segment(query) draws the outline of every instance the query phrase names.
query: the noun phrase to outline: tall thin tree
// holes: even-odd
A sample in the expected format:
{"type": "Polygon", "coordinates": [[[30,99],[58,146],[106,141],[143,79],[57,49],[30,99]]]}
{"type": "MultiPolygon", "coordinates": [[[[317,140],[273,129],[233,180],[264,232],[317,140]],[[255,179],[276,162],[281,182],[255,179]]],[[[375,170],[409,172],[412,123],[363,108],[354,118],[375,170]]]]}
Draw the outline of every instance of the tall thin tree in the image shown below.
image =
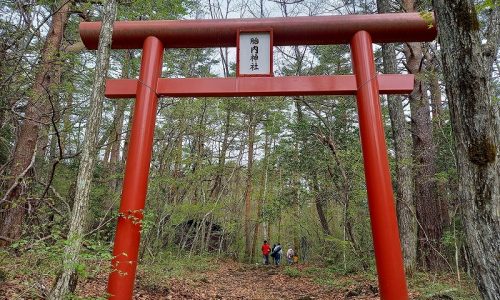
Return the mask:
{"type": "MultiPolygon", "coordinates": [[[[438,270],[445,264],[441,252],[441,240],[444,229],[443,219],[439,201],[437,197],[436,170],[437,153],[435,143],[433,139],[433,129],[431,121],[431,111],[426,87],[427,83],[423,77],[425,65],[423,62],[425,58],[424,54],[426,50],[424,44],[419,42],[405,43],[406,67],[410,73],[415,75],[415,87],[410,95],[411,129],[413,144],[414,193],[419,196],[414,198],[418,225],[417,235],[418,239],[417,246],[417,259],[420,266],[427,270],[438,270]]],[[[404,0],[403,5],[404,10],[408,12],[416,12],[422,4],[414,0],[404,0]]]]}
{"type": "MultiPolygon", "coordinates": [[[[253,181],[253,174],[254,150],[254,146],[256,135],[255,131],[257,126],[256,113],[252,105],[248,113],[248,153],[247,176],[246,186],[244,199],[245,203],[244,216],[244,225],[245,247],[245,259],[250,260],[252,259],[251,255],[252,251],[252,230],[251,213],[252,203],[253,181]]],[[[253,105],[255,100],[256,99],[252,99],[253,105]]]]}
{"type": "Polygon", "coordinates": [[[21,126],[13,155],[8,185],[8,189],[0,199],[0,206],[1,210],[0,217],[0,246],[4,246],[20,237],[22,233],[22,228],[26,214],[26,197],[22,197],[27,191],[27,183],[32,176],[38,141],[50,119],[51,107],[49,100],[49,87],[56,68],[54,62],[59,55],[59,51],[72,2],[71,0],[62,0],[53,10],[52,22],[42,49],[34,83],[27,103],[23,122],[21,126]]]}
{"type": "Polygon", "coordinates": [[[96,70],[94,76],[90,107],[90,112],[84,139],[79,169],[76,184],[75,198],[71,215],[70,225],[67,242],[64,253],[63,260],[63,268],[54,285],[47,299],[54,300],[64,299],[69,292],[77,286],[74,280],[79,259],[79,254],[81,247],[84,234],[85,219],[89,209],[89,197],[91,186],[91,181],[97,155],[97,142],[102,115],[104,97],[105,81],[109,66],[109,62],[112,32],[118,4],[118,0],[108,0],[105,5],[96,61],[96,70]]]}
{"type": "MultiPolygon", "coordinates": [[[[417,231],[415,209],[413,198],[413,181],[411,147],[411,138],[403,107],[401,96],[389,95],[387,99],[396,161],[396,204],[398,219],[399,232],[401,243],[405,269],[407,273],[411,273],[415,268],[417,252],[417,231]]],[[[383,44],[382,49],[384,72],[393,74],[397,73],[396,56],[395,44],[383,44]]],[[[391,12],[389,0],[377,0],[378,13],[387,13],[391,12]]]]}

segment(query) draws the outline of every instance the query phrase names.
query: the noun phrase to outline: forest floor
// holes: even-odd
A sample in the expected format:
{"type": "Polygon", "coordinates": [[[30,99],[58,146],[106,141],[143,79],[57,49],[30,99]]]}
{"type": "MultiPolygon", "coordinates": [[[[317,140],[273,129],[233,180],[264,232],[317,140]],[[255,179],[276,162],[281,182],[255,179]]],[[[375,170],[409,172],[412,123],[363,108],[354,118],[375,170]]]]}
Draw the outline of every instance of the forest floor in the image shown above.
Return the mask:
{"type": "MultiPolygon", "coordinates": [[[[227,260],[228,261],[219,261],[219,265],[213,269],[204,271],[194,270],[186,273],[181,277],[170,278],[160,283],[149,281],[145,272],[139,272],[135,292],[134,299],[191,299],[195,300],[202,299],[294,299],[298,300],[329,299],[379,299],[376,282],[359,282],[351,280],[352,285],[339,288],[314,282],[312,277],[301,274],[307,270],[304,265],[288,266],[277,266],[249,265],[227,260]]],[[[44,280],[38,281],[38,286],[32,287],[30,293],[24,284],[30,280],[20,275],[0,285],[0,299],[42,299],[51,283],[44,280]],[[33,293],[34,290],[39,290],[38,296],[33,293]]],[[[79,282],[76,293],[78,299],[104,299],[107,274],[101,273],[96,276],[88,278],[79,282]]]]}
{"type": "MultiPolygon", "coordinates": [[[[157,299],[262,299],[268,300],[277,299],[306,300],[319,299],[379,299],[376,277],[372,274],[341,274],[329,272],[324,268],[301,264],[290,266],[269,266],[244,264],[228,260],[207,260],[205,265],[202,260],[196,260],[191,266],[184,261],[178,261],[184,270],[180,273],[175,272],[175,266],[161,263],[145,266],[138,270],[134,299],[140,300],[157,299]]],[[[3,269],[5,273],[10,275],[0,281],[0,299],[43,299],[50,287],[53,276],[23,272],[3,269]]],[[[105,299],[107,275],[106,269],[98,267],[94,270],[88,270],[78,284],[74,299],[105,299]]],[[[468,294],[463,298],[452,294],[458,289],[444,284],[442,279],[436,280],[439,285],[438,291],[451,291],[452,298],[440,292],[425,293],[419,286],[428,288],[432,284],[426,274],[420,281],[410,280],[410,299],[476,299],[475,294],[468,294]]]]}
{"type": "MultiPolygon", "coordinates": [[[[247,265],[230,261],[225,261],[220,264],[218,268],[188,279],[183,278],[172,279],[169,284],[170,288],[163,294],[156,294],[157,299],[272,299],[294,299],[301,300],[324,299],[379,299],[376,284],[368,282],[353,286],[349,289],[340,289],[316,283],[311,277],[299,275],[305,267],[300,265],[289,267],[277,266],[247,265]]],[[[137,295],[137,299],[148,299],[147,297],[141,298],[140,290],[137,295]]]]}

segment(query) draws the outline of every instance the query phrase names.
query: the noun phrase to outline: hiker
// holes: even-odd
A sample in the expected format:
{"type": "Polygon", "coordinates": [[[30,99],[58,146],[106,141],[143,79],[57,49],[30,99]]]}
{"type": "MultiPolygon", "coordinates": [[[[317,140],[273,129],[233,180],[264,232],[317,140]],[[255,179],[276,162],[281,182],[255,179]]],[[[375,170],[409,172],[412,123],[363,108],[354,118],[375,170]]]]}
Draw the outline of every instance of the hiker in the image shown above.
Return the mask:
{"type": "Polygon", "coordinates": [[[272,246],[270,255],[273,259],[273,264],[276,264],[276,254],[274,250],[275,250],[276,246],[276,244],[272,244],[274,245],[272,246]]]}
{"type": "Polygon", "coordinates": [[[294,262],[293,258],[295,254],[293,249],[291,248],[289,248],[287,252],[287,260],[289,265],[292,265],[294,262]]]}
{"type": "Polygon", "coordinates": [[[281,258],[283,254],[283,251],[281,246],[279,242],[273,249],[271,255],[274,259],[275,265],[279,265],[280,263],[281,258]],[[274,253],[274,257],[273,255],[274,253]]]}
{"type": "Polygon", "coordinates": [[[261,248],[263,256],[264,265],[268,265],[269,263],[269,255],[271,251],[271,249],[268,243],[267,244],[267,240],[264,240],[264,242],[261,248]]]}

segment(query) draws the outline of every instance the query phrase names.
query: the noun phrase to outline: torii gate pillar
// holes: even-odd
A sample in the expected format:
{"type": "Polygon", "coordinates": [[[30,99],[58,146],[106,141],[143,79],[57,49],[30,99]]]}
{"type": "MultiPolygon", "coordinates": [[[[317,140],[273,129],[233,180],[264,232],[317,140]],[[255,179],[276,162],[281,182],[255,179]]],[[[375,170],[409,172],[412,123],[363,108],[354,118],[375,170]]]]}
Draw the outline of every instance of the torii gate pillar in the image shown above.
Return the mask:
{"type": "Polygon", "coordinates": [[[378,277],[380,294],[382,299],[408,299],[405,276],[398,232],[398,228],[388,161],[379,95],[379,90],[375,69],[371,36],[365,31],[359,31],[353,37],[351,41],[352,62],[358,88],[357,93],[357,104],[366,183],[368,196],[368,202],[378,277]]]}
{"type": "Polygon", "coordinates": [[[108,292],[111,299],[128,299],[132,298],[138,258],[138,253],[140,242],[140,234],[146,198],[156,116],[157,102],[156,86],[161,73],[164,46],[158,38],[149,36],[144,41],[139,79],[143,84],[137,85],[136,98],[133,115],[130,140],[126,164],[121,201],[113,251],[112,268],[108,283],[108,292]]]}

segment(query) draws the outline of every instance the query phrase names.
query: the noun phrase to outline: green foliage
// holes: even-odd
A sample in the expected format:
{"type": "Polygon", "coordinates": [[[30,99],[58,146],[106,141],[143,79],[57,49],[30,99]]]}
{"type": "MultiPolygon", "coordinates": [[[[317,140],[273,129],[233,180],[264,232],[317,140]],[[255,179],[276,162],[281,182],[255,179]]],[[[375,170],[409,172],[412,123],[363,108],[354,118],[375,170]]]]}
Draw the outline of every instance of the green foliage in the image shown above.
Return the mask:
{"type": "Polygon", "coordinates": [[[476,10],[478,13],[482,12],[486,10],[492,10],[499,7],[500,5],[500,1],[496,0],[486,0],[482,1],[479,1],[478,5],[477,3],[476,6],[476,10]]]}
{"type": "Polygon", "coordinates": [[[165,286],[166,280],[170,278],[186,278],[187,275],[194,276],[214,268],[217,264],[213,257],[201,255],[192,256],[184,255],[175,255],[171,249],[168,249],[157,254],[153,257],[147,256],[138,267],[139,280],[143,286],[158,287],[165,286]]]}
{"type": "MultiPolygon", "coordinates": [[[[61,267],[63,252],[66,245],[67,241],[60,236],[56,229],[50,239],[40,240],[30,240],[22,239],[13,244],[8,248],[0,249],[0,273],[5,274],[6,281],[15,278],[22,278],[21,282],[15,282],[25,288],[26,297],[38,297],[40,292],[36,288],[39,284],[50,278],[55,278],[61,267]]],[[[86,280],[108,272],[111,258],[111,249],[109,244],[99,240],[88,239],[84,239],[83,246],[80,256],[80,263],[74,266],[80,281],[86,280]]]]}
{"type": "Polygon", "coordinates": [[[434,16],[432,12],[426,11],[423,11],[419,12],[420,17],[427,23],[427,26],[429,29],[434,27],[433,20],[434,22],[434,16]]]}
{"type": "MultiPolygon", "coordinates": [[[[333,272],[344,275],[358,273],[364,271],[365,266],[371,269],[375,269],[374,262],[374,258],[372,253],[370,250],[372,246],[364,243],[362,237],[359,242],[361,246],[362,253],[355,249],[351,242],[334,236],[326,236],[323,248],[318,249],[319,253],[322,253],[322,257],[321,261],[333,272]]],[[[369,232],[360,235],[361,237],[365,234],[369,234],[369,232]]]]}
{"type": "Polygon", "coordinates": [[[118,20],[139,20],[137,19],[149,20],[175,19],[186,14],[190,10],[196,8],[196,2],[191,0],[173,0],[159,1],[139,0],[135,0],[119,6],[118,16],[118,20]]]}
{"type": "Polygon", "coordinates": [[[409,288],[419,293],[418,299],[436,299],[440,296],[447,296],[453,299],[462,300],[480,299],[478,292],[473,283],[471,278],[462,279],[462,282],[457,282],[456,278],[449,275],[435,275],[417,272],[413,276],[409,278],[408,282],[409,288]]]}
{"type": "Polygon", "coordinates": [[[294,278],[301,277],[302,275],[301,271],[297,268],[292,266],[286,266],[283,271],[284,274],[290,277],[294,278]]]}
{"type": "MultiPolygon", "coordinates": [[[[438,296],[447,296],[453,299],[463,300],[470,299],[480,299],[477,289],[475,288],[471,278],[462,279],[460,283],[456,281],[452,274],[434,275],[426,273],[417,272],[408,278],[409,289],[417,294],[415,299],[437,299],[438,296]]],[[[354,286],[364,285],[369,284],[374,286],[378,285],[375,271],[365,272],[358,272],[347,276],[335,268],[309,266],[303,269],[302,274],[313,279],[314,282],[331,287],[335,289],[350,289],[354,286]]]]}
{"type": "Polygon", "coordinates": [[[364,273],[357,274],[355,277],[350,277],[342,275],[336,270],[331,268],[325,267],[308,267],[304,269],[303,273],[312,278],[313,282],[336,289],[345,290],[343,289],[349,288],[356,284],[367,281],[372,282],[377,280],[368,274],[364,273]]]}
{"type": "Polygon", "coordinates": [[[319,63],[314,68],[312,72],[315,74],[328,75],[332,75],[351,74],[350,50],[348,45],[323,45],[321,46],[311,46],[311,52],[319,59],[319,63]]]}
{"type": "MultiPolygon", "coordinates": [[[[9,151],[13,143],[13,137],[10,126],[7,125],[3,127],[0,127],[0,165],[2,165],[6,163],[8,159],[9,151]]],[[[0,101],[0,106],[2,106],[2,104],[0,101]]]]}

